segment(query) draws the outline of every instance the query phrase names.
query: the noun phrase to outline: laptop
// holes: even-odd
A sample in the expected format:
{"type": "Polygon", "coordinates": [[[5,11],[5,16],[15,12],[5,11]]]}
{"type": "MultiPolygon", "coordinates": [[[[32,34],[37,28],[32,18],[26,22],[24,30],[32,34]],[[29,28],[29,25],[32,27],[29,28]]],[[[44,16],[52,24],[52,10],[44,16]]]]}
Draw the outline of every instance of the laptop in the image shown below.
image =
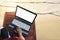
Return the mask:
{"type": "Polygon", "coordinates": [[[16,9],[16,13],[15,11],[16,15],[16,16],[9,25],[9,28],[13,30],[16,30],[16,26],[17,27],[21,28],[23,36],[27,36],[29,33],[29,31],[33,23],[34,22],[37,15],[37,14],[24,8],[20,6],[17,6],[16,9]]]}

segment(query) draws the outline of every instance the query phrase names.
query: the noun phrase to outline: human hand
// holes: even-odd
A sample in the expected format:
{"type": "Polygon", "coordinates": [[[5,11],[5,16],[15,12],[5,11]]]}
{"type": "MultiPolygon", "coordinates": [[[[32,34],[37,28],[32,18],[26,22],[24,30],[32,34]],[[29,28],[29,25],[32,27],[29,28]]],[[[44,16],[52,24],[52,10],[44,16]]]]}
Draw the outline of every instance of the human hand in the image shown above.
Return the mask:
{"type": "Polygon", "coordinates": [[[21,29],[18,27],[17,26],[16,30],[12,30],[8,29],[9,32],[12,36],[21,40],[25,40],[25,38],[23,37],[21,29]],[[16,35],[17,35],[17,36],[16,37],[16,35]]]}

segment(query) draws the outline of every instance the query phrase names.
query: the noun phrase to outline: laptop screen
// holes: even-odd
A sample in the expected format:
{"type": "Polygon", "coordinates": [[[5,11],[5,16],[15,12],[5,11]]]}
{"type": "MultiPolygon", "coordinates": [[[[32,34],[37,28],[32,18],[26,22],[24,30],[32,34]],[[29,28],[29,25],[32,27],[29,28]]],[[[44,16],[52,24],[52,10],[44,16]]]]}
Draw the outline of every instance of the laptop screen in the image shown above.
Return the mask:
{"type": "Polygon", "coordinates": [[[31,23],[32,23],[34,19],[36,16],[37,15],[33,14],[30,12],[19,7],[17,7],[16,11],[17,9],[16,13],[16,17],[17,16],[31,23]]]}

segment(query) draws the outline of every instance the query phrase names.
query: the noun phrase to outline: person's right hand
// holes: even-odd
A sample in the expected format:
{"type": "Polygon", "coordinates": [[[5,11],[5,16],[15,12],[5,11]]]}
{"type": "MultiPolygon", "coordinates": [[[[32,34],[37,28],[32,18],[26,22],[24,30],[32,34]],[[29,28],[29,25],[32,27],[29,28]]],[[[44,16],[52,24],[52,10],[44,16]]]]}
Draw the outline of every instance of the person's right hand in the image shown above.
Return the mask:
{"type": "Polygon", "coordinates": [[[18,38],[21,40],[25,40],[25,38],[23,37],[21,29],[18,27],[17,28],[15,32],[20,36],[18,38]]]}
{"type": "Polygon", "coordinates": [[[12,30],[8,29],[9,33],[12,35],[14,35],[12,36],[21,40],[25,40],[25,38],[23,37],[21,29],[18,27],[17,26],[16,30],[12,30]],[[15,36],[16,35],[18,36],[15,36]]]}

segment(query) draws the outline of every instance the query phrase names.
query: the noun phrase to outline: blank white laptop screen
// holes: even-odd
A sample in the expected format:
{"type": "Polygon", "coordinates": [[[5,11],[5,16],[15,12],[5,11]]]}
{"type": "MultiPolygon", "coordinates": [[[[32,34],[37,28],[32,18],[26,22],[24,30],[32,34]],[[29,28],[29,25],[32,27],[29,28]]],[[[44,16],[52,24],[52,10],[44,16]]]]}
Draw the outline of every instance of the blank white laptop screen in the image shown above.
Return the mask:
{"type": "Polygon", "coordinates": [[[32,23],[36,15],[33,14],[25,10],[18,7],[17,6],[16,16],[17,16],[24,19],[25,20],[30,21],[28,22],[32,23]]]}

